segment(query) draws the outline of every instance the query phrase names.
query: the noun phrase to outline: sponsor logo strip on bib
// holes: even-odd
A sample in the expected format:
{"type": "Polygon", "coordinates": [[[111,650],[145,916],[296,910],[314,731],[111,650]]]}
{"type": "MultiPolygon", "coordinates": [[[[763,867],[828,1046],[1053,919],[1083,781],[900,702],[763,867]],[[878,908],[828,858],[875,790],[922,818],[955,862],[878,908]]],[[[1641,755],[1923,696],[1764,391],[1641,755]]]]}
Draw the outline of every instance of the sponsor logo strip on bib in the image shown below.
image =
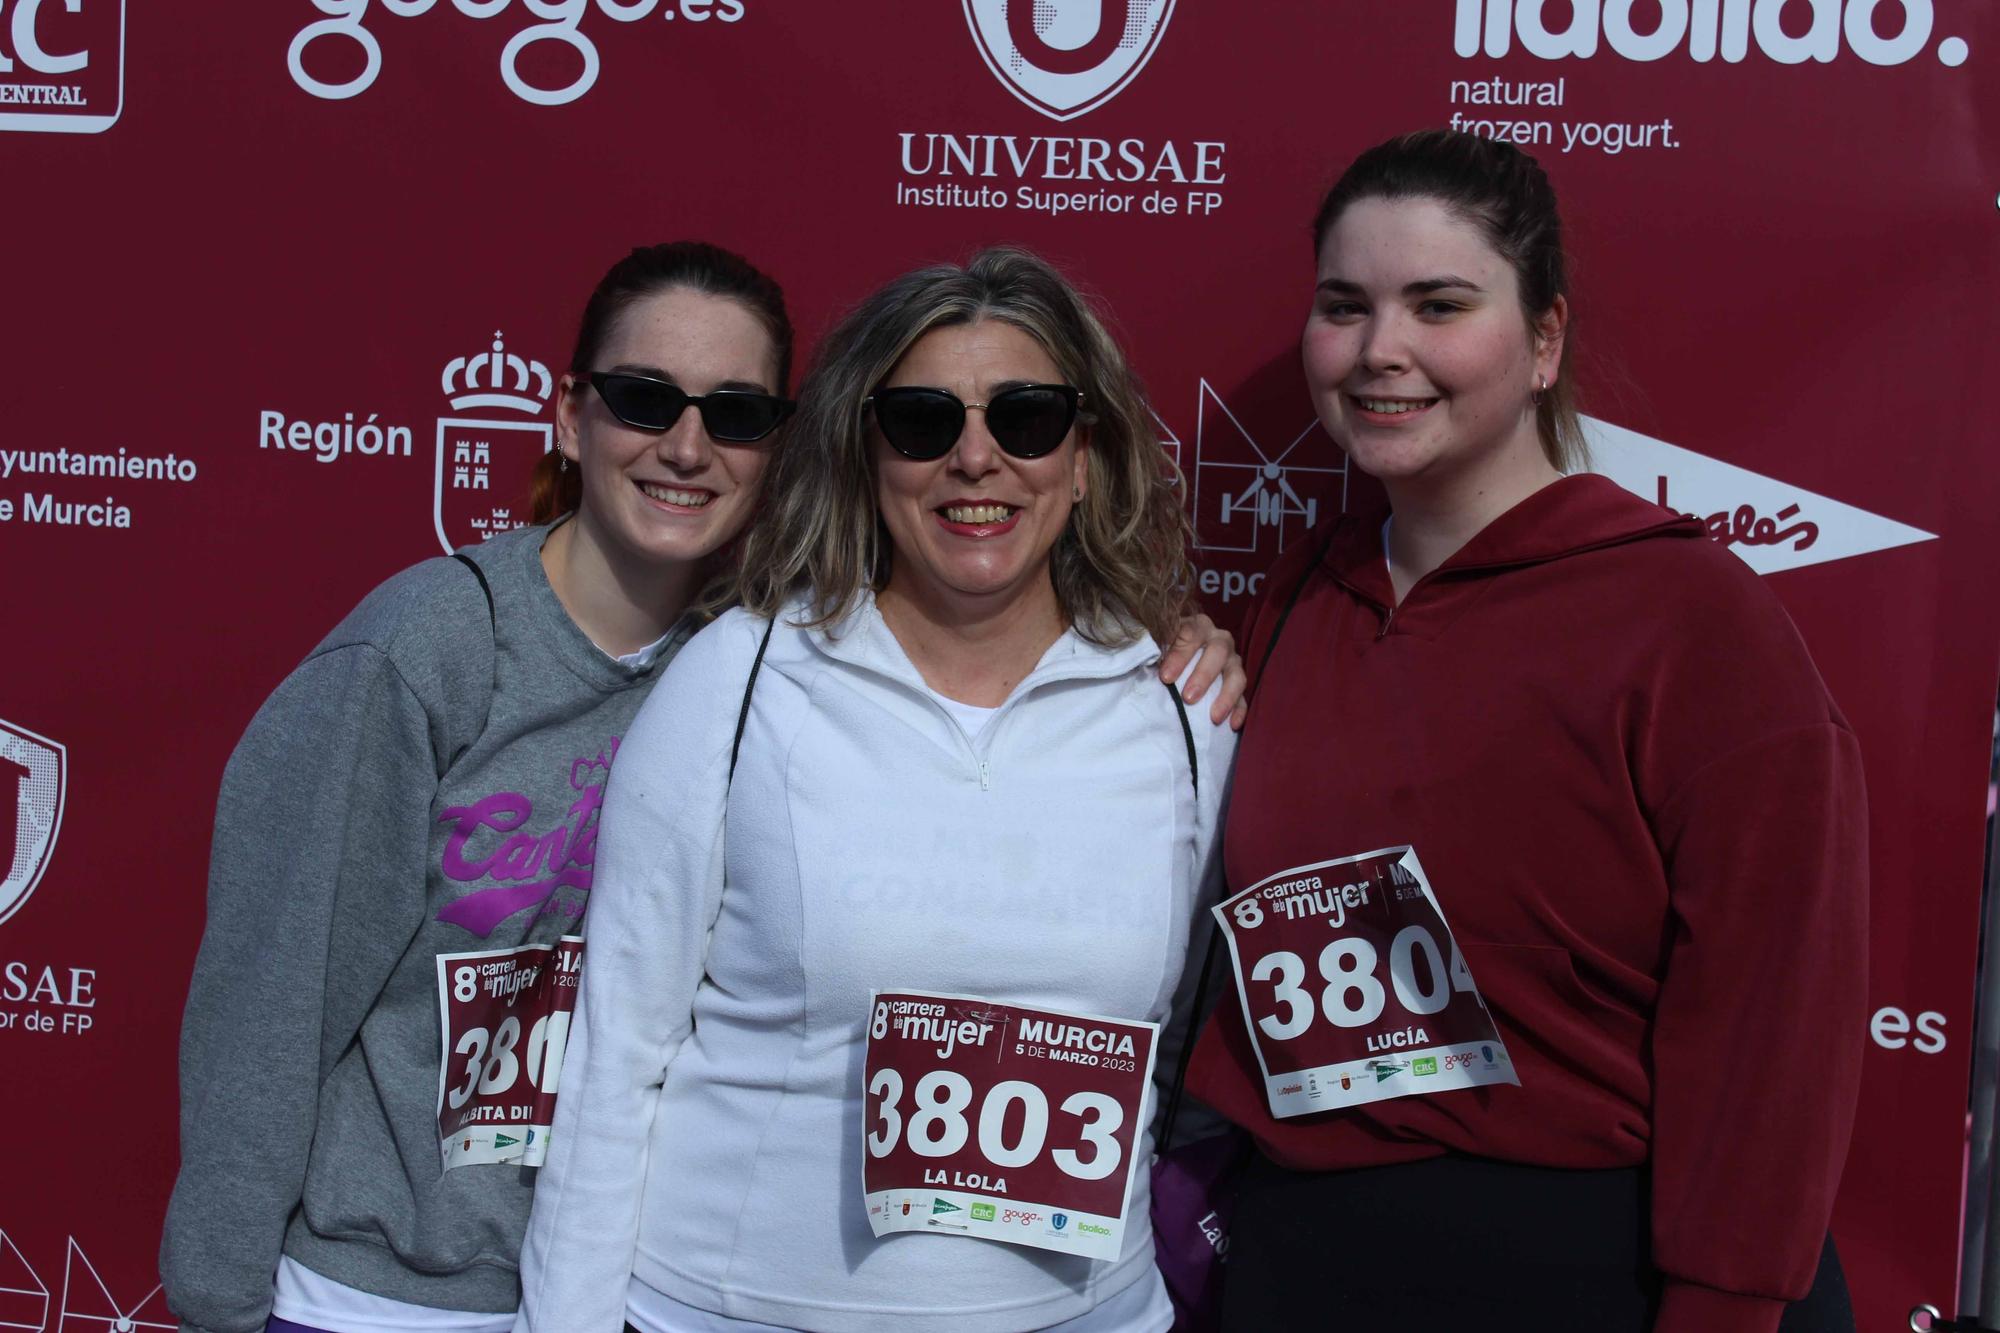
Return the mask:
{"type": "Polygon", "coordinates": [[[1122,1252],[1141,1115],[1147,1108],[1158,1025],[1011,1005],[969,997],[889,990],[874,994],[865,1063],[864,1194],[870,1226],[876,1237],[909,1230],[968,1236],[1115,1261],[1122,1252]]]}
{"type": "Polygon", "coordinates": [[[1288,869],[1262,880],[1212,908],[1226,935],[1239,996],[1273,1116],[1285,1118],[1389,1099],[1497,1083],[1519,1084],[1518,1075],[1457,946],[1413,848],[1402,846],[1288,869]]]}
{"type": "Polygon", "coordinates": [[[437,1115],[444,1168],[499,1162],[538,1167],[545,1160],[568,1031],[578,992],[584,948],[582,937],[566,936],[556,943],[437,956],[442,1045],[437,1115]]]}

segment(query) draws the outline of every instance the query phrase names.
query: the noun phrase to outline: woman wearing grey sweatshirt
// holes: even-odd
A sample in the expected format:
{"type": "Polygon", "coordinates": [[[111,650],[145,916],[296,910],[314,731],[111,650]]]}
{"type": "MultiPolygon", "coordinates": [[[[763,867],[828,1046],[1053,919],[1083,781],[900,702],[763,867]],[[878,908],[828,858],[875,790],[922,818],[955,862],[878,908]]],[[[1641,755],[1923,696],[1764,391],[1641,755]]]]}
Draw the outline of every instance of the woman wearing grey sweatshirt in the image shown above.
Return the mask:
{"type": "Polygon", "coordinates": [[[538,473],[537,523],[402,572],[369,594],[264,704],[227,765],[219,801],[205,929],[186,1012],[182,1048],[182,1164],[169,1211],[160,1261],[168,1298],[185,1329],[246,1333],[265,1328],[507,1330],[518,1302],[517,1260],[541,1147],[516,1123],[441,1139],[440,1103],[465,1085],[468,1060],[487,1089],[536,1063],[468,1037],[442,1050],[440,955],[493,954],[478,967],[527,973],[577,927],[590,893],[599,802],[620,738],[660,672],[697,623],[688,609],[752,511],[788,381],[792,334],[778,285],[738,257],[704,244],[641,248],[612,268],[591,297],[558,399],[557,446],[538,473]]]}

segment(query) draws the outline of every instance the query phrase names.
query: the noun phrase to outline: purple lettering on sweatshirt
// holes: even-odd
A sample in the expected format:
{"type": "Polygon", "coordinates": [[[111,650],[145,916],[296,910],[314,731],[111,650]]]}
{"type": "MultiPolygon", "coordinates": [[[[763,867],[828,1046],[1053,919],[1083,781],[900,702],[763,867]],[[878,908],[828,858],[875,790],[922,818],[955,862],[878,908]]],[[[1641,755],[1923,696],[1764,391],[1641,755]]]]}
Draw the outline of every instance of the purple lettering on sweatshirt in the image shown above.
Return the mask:
{"type": "MultiPolygon", "coordinates": [[[[497,792],[471,804],[446,808],[438,816],[439,822],[452,824],[441,858],[441,868],[448,879],[468,883],[499,881],[471,891],[439,910],[437,919],[487,937],[503,920],[529,907],[545,905],[559,889],[577,889],[586,897],[591,886],[596,827],[603,791],[619,743],[615,736],[595,758],[577,758],[570,764],[569,785],[580,794],[567,808],[562,822],[541,833],[519,831],[534,818],[532,799],[518,792],[497,792]],[[481,856],[468,856],[468,845],[482,833],[511,834],[481,856]]],[[[580,915],[580,907],[563,914],[580,915]]]]}

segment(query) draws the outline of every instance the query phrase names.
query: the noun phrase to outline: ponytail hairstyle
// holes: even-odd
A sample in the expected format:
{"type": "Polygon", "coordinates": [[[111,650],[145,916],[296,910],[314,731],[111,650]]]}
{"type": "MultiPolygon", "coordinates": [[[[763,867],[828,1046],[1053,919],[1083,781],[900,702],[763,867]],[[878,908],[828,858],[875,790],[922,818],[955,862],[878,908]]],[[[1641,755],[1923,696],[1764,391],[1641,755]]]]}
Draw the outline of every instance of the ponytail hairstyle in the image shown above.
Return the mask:
{"type": "MultiPolygon", "coordinates": [[[[790,380],[794,336],[781,289],[776,281],[733,252],[700,241],[679,241],[636,248],[607,271],[586,303],[569,367],[576,374],[590,371],[602,347],[625,312],[643,300],[667,290],[679,288],[736,301],[758,318],[772,339],[778,358],[778,381],[774,391],[783,397],[790,380]]],[[[531,483],[530,523],[544,524],[579,507],[582,485],[580,468],[564,468],[560,450],[552,450],[538,460],[531,483]]]]}
{"type": "MultiPolygon", "coordinates": [[[[1434,129],[1405,134],[1369,149],[1356,158],[1323,199],[1311,227],[1316,256],[1329,231],[1351,204],[1365,199],[1431,199],[1478,226],[1488,242],[1514,269],[1529,332],[1537,336],[1536,323],[1568,290],[1567,267],[1556,195],[1538,161],[1511,145],[1458,131],[1434,129]]],[[[1568,368],[1568,338],[1555,382],[1539,395],[1536,415],[1541,447],[1550,464],[1565,473],[1584,470],[1589,460],[1568,368]]]]}

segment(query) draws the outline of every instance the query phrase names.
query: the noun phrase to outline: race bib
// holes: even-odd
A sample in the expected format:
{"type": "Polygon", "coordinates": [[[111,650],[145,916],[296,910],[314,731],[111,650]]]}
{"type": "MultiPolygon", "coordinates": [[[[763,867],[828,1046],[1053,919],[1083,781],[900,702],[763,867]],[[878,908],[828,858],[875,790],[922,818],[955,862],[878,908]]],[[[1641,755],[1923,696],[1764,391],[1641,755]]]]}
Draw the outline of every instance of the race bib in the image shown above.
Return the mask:
{"type": "Polygon", "coordinates": [[[526,945],[511,949],[439,955],[437,959],[443,1056],[440,1067],[438,1121],[445,1168],[497,1162],[539,1167],[545,1159],[571,1017],[577,999],[584,948],[582,937],[566,936],[555,944],[526,945]]]}
{"type": "Polygon", "coordinates": [[[1227,938],[1239,996],[1273,1116],[1285,1118],[1394,1098],[1496,1083],[1519,1084],[1518,1075],[1461,955],[1413,848],[1404,846],[1282,870],[1212,908],[1227,938]]]}
{"type": "Polygon", "coordinates": [[[964,1235],[1113,1261],[1122,1251],[1138,1131],[1153,1070],[1158,1025],[1008,1005],[973,998],[912,992],[877,992],[873,1000],[864,1071],[866,1098],[863,1188],[873,1234],[919,1230],[964,1235]]]}

